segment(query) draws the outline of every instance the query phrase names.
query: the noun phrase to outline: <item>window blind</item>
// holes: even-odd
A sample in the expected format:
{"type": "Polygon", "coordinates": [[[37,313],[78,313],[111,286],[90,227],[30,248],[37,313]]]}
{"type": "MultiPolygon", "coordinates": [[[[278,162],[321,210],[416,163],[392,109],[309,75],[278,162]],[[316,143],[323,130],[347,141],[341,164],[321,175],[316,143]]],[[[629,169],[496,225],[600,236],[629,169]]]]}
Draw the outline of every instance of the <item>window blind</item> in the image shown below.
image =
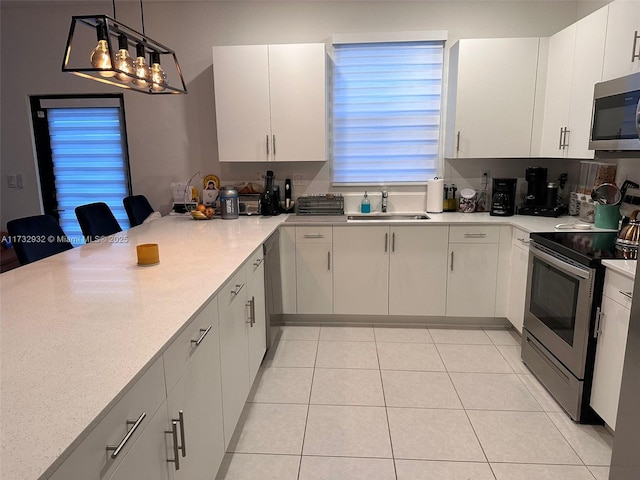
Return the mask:
{"type": "Polygon", "coordinates": [[[128,195],[128,170],[124,145],[120,111],[119,107],[92,107],[90,108],[47,108],[47,116],[58,206],[60,210],[60,225],[74,244],[83,244],[82,235],[74,210],[77,206],[95,202],[104,202],[109,206],[123,229],[129,228],[129,222],[121,200],[128,195]]]}
{"type": "Polygon", "coordinates": [[[439,145],[444,42],[415,42],[348,44],[335,45],[335,66],[333,82],[333,183],[346,185],[371,184],[402,184],[423,183],[437,175],[439,145]]]}

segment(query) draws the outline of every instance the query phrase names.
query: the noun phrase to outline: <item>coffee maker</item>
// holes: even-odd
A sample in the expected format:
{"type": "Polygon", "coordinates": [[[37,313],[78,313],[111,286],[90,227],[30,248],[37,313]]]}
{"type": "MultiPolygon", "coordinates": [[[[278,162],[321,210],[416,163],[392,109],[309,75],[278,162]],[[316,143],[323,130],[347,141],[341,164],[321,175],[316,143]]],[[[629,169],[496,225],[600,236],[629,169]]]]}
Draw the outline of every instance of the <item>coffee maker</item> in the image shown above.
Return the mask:
{"type": "MultiPolygon", "coordinates": [[[[525,175],[525,179],[527,182],[527,193],[524,200],[524,204],[518,209],[518,214],[523,215],[529,215],[547,217],[558,217],[566,212],[566,207],[558,199],[558,182],[547,183],[547,168],[534,166],[526,168],[525,175]]],[[[566,181],[566,174],[563,174],[560,178],[566,181]]],[[[564,187],[564,184],[560,186],[564,187]]]]}
{"type": "Polygon", "coordinates": [[[274,185],[274,171],[268,170],[265,176],[265,183],[264,190],[259,199],[259,214],[267,216],[279,215],[279,205],[280,201],[279,194],[279,188],[274,185]]]}
{"type": "Polygon", "coordinates": [[[516,186],[517,182],[517,178],[493,178],[492,198],[490,212],[490,216],[510,216],[514,215],[515,211],[516,186]]]}

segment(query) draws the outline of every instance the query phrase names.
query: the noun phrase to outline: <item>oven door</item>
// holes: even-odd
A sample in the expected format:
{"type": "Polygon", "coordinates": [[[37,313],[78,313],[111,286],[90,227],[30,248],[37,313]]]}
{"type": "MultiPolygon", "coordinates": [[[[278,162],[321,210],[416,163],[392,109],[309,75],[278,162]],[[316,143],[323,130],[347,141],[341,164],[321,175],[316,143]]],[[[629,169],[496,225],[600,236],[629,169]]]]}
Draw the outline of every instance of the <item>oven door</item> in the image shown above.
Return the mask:
{"type": "Polygon", "coordinates": [[[549,352],[580,380],[584,379],[587,350],[591,321],[591,316],[595,270],[578,264],[542,246],[531,242],[530,247],[524,326],[549,352]]]}

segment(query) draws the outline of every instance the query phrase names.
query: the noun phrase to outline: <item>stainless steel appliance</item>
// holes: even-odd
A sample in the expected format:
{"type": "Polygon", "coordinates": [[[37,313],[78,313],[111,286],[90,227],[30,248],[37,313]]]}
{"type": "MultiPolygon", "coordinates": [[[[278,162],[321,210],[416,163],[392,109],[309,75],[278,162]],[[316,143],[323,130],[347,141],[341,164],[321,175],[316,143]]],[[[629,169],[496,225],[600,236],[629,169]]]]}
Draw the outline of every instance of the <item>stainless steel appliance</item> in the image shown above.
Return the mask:
{"type": "MultiPolygon", "coordinates": [[[[526,168],[525,175],[525,179],[527,183],[527,193],[524,200],[524,204],[519,208],[517,213],[521,215],[529,215],[547,217],[557,217],[566,213],[566,206],[558,201],[558,184],[554,182],[549,183],[547,180],[547,168],[534,166],[526,168]]],[[[566,180],[566,174],[563,174],[558,182],[563,183],[560,187],[563,188],[566,180]]]]}
{"type": "Polygon", "coordinates": [[[274,185],[274,172],[270,170],[266,172],[264,190],[259,199],[259,214],[267,216],[279,215],[279,190],[274,185]]]}
{"type": "Polygon", "coordinates": [[[522,348],[522,360],[545,386],[572,418],[583,423],[600,423],[600,419],[589,405],[597,336],[599,314],[604,278],[604,268],[601,264],[602,259],[624,258],[624,253],[615,246],[616,232],[555,232],[531,234],[527,288],[522,348]]]}
{"type": "Polygon", "coordinates": [[[494,178],[493,181],[491,209],[490,210],[490,215],[495,216],[512,216],[515,211],[515,203],[517,178],[494,178]]]}
{"type": "Polygon", "coordinates": [[[272,345],[274,336],[271,333],[272,325],[276,325],[280,324],[283,311],[279,245],[279,231],[277,228],[272,235],[267,239],[263,245],[263,249],[265,265],[265,298],[266,320],[266,345],[268,350],[272,345]]]}
{"type": "Polygon", "coordinates": [[[627,76],[595,84],[594,92],[593,111],[589,147],[593,150],[625,150],[640,151],[640,72],[627,76]]]}

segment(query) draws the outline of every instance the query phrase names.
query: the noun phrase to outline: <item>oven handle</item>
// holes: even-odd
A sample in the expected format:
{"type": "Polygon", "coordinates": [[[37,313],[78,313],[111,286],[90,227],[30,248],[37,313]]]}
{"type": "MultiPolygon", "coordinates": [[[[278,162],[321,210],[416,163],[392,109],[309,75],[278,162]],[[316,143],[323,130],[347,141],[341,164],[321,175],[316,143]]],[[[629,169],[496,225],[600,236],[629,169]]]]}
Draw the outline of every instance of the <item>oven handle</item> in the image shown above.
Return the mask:
{"type": "Polygon", "coordinates": [[[560,259],[543,251],[536,246],[534,242],[530,242],[530,252],[535,256],[543,260],[547,263],[563,271],[574,275],[583,279],[588,279],[592,276],[588,269],[583,269],[568,263],[564,262],[560,259]]]}

